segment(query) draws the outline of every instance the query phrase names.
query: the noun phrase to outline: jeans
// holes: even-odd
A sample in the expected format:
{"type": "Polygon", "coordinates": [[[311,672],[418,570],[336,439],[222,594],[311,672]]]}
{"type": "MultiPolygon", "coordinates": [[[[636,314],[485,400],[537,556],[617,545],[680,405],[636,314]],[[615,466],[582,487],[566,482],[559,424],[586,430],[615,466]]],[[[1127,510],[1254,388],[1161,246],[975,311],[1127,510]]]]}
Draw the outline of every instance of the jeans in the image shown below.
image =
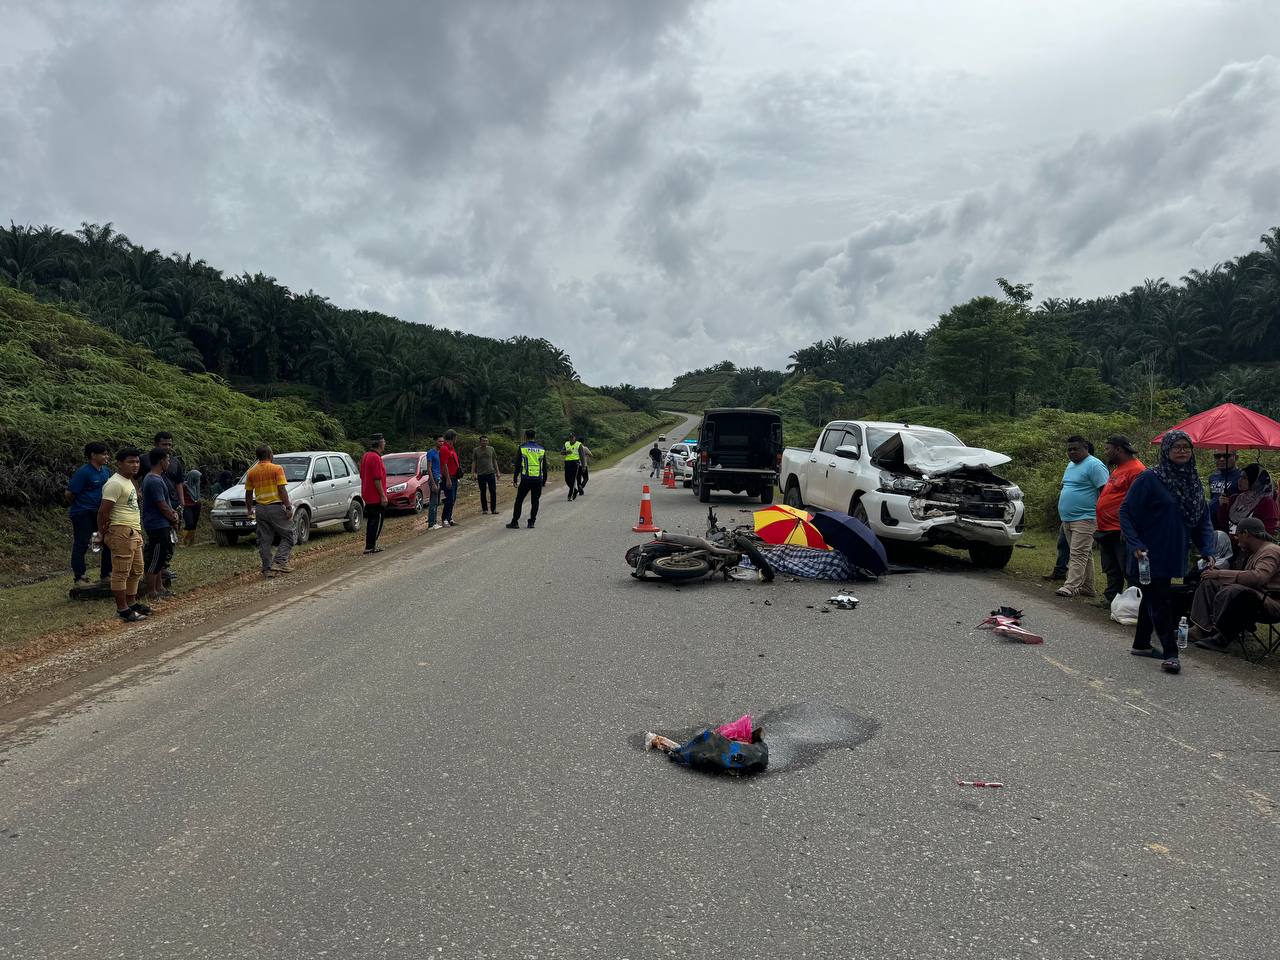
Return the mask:
{"type": "Polygon", "coordinates": [[[437,524],[438,512],[441,496],[439,487],[437,483],[431,490],[428,502],[428,527],[432,527],[437,524]]]}
{"type": "Polygon", "coordinates": [[[272,554],[273,544],[278,536],[278,544],[275,548],[274,563],[283,565],[287,562],[294,543],[295,534],[293,525],[285,515],[285,509],[282,503],[260,504],[255,505],[256,529],[262,571],[267,572],[273,563],[272,554]]]}
{"type": "Polygon", "coordinates": [[[1171,578],[1153,578],[1151,583],[1142,586],[1142,596],[1133,645],[1134,649],[1146,649],[1151,647],[1152,634],[1159,638],[1165,659],[1177,658],[1178,654],[1172,608],[1171,578]]]}
{"type": "Polygon", "coordinates": [[[1065,577],[1069,562],[1069,553],[1070,549],[1069,540],[1064,526],[1060,525],[1059,536],[1057,543],[1057,552],[1054,570],[1055,576],[1065,577]]]}
{"type": "Polygon", "coordinates": [[[528,478],[521,478],[513,511],[513,522],[518,522],[521,517],[524,501],[527,495],[531,503],[529,522],[532,523],[536,521],[540,502],[540,498],[544,484],[542,480],[532,480],[528,478]]]}
{"type": "Polygon", "coordinates": [[[589,478],[589,471],[586,462],[582,461],[579,465],[577,473],[577,487],[579,496],[583,494],[589,478]]]}
{"type": "Polygon", "coordinates": [[[1066,579],[1062,588],[1076,594],[1093,596],[1095,592],[1094,584],[1093,539],[1096,528],[1096,520],[1090,519],[1063,523],[1063,529],[1069,538],[1070,554],[1066,579]]]}
{"type": "Polygon", "coordinates": [[[382,529],[384,519],[385,509],[381,504],[366,504],[365,509],[366,526],[365,531],[365,551],[371,551],[376,548],[378,539],[382,529]]]}
{"type": "Polygon", "coordinates": [[[443,498],[442,521],[447,524],[453,522],[453,511],[457,493],[457,479],[453,478],[443,493],[443,498]]]}
{"type": "MultiPolygon", "coordinates": [[[[93,536],[97,529],[97,512],[86,510],[71,514],[70,519],[73,530],[73,541],[71,557],[71,566],[75,579],[80,579],[86,576],[87,568],[85,556],[93,536]]],[[[103,543],[100,555],[100,578],[105,580],[110,577],[112,566],[110,552],[103,543]]]]}
{"type": "Polygon", "coordinates": [[[496,493],[496,474],[489,473],[477,476],[480,493],[480,500],[483,512],[490,510],[496,513],[497,502],[496,493]]]}
{"type": "Polygon", "coordinates": [[[1101,565],[1107,580],[1105,595],[1108,602],[1124,591],[1126,584],[1126,573],[1128,565],[1128,549],[1122,533],[1117,531],[1095,531],[1094,538],[1099,547],[1101,565]]]}
{"type": "Polygon", "coordinates": [[[578,492],[577,487],[577,479],[578,461],[567,461],[564,463],[565,479],[568,492],[567,500],[572,500],[576,498],[578,492]]]}

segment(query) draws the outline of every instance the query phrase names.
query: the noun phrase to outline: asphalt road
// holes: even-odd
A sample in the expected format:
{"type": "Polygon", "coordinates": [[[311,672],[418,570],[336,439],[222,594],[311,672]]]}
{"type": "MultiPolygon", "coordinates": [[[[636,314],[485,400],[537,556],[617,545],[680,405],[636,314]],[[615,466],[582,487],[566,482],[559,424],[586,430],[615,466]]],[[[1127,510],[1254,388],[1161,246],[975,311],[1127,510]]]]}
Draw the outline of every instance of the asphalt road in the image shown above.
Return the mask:
{"type": "MultiPolygon", "coordinates": [[[[256,615],[113,687],[55,709],[53,721],[12,730],[0,753],[0,958],[715,957],[1272,958],[1276,956],[1280,790],[1276,700],[1266,675],[1193,654],[1178,678],[1128,654],[1126,633],[979,572],[924,572],[857,586],[857,611],[821,610],[831,584],[712,582],[680,588],[632,582],[623,563],[644,472],[638,456],[596,476],[577,504],[549,494],[536,531],[503,529],[504,518],[475,518],[450,536],[406,545],[294,603],[256,615]],[[638,746],[646,728],[676,734],[747,712],[771,717],[773,765],[757,779],[718,779],[691,773],[638,746]],[[1045,646],[1014,645],[972,628],[994,604],[1022,604],[1045,646]],[[957,787],[956,778],[1003,780],[1002,791],[957,787]]],[[[654,490],[658,523],[700,532],[704,513],[688,490],[654,490]]],[[[750,504],[724,497],[722,520],[750,504]]]]}

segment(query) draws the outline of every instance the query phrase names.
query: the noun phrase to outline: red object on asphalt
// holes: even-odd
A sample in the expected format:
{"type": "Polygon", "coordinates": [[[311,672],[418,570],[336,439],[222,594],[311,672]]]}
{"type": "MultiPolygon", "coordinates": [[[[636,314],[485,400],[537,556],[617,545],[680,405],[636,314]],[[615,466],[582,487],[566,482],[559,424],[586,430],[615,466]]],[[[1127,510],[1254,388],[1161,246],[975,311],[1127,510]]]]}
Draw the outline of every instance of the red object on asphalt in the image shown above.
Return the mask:
{"type": "MultiPolygon", "coordinates": [[[[1197,414],[1171,428],[1185,432],[1196,446],[1211,448],[1238,448],[1280,450],[1280,424],[1268,417],[1233,403],[1226,403],[1197,414]]],[[[1153,445],[1159,443],[1166,434],[1162,433],[1152,440],[1153,445]]]]}

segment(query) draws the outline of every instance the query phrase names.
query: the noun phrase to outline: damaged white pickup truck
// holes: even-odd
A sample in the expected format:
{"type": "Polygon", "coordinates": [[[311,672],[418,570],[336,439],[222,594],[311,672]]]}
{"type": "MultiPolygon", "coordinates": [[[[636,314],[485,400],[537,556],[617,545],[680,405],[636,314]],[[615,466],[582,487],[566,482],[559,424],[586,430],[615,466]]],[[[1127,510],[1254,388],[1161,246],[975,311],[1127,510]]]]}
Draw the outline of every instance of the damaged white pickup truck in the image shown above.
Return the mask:
{"type": "Polygon", "coordinates": [[[844,511],[867,523],[882,540],[966,548],[975,565],[1000,569],[1007,564],[1024,525],[1024,505],[1020,488],[991,471],[1012,458],[989,450],[967,447],[948,431],[915,425],[865,421],[834,421],[826,425],[813,450],[786,448],[778,480],[787,505],[844,511]]]}

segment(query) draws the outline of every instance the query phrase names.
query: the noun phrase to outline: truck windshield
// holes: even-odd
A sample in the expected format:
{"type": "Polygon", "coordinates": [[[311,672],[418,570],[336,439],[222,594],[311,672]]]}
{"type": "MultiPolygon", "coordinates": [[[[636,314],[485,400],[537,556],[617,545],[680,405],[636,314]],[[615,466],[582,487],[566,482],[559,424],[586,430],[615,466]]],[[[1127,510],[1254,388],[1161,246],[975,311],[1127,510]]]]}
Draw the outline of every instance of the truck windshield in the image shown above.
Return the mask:
{"type": "Polygon", "coordinates": [[[879,447],[898,433],[907,434],[921,441],[925,446],[930,448],[943,446],[965,446],[955,435],[945,431],[927,428],[904,428],[896,430],[883,428],[867,427],[868,449],[874,453],[879,447]]]}

